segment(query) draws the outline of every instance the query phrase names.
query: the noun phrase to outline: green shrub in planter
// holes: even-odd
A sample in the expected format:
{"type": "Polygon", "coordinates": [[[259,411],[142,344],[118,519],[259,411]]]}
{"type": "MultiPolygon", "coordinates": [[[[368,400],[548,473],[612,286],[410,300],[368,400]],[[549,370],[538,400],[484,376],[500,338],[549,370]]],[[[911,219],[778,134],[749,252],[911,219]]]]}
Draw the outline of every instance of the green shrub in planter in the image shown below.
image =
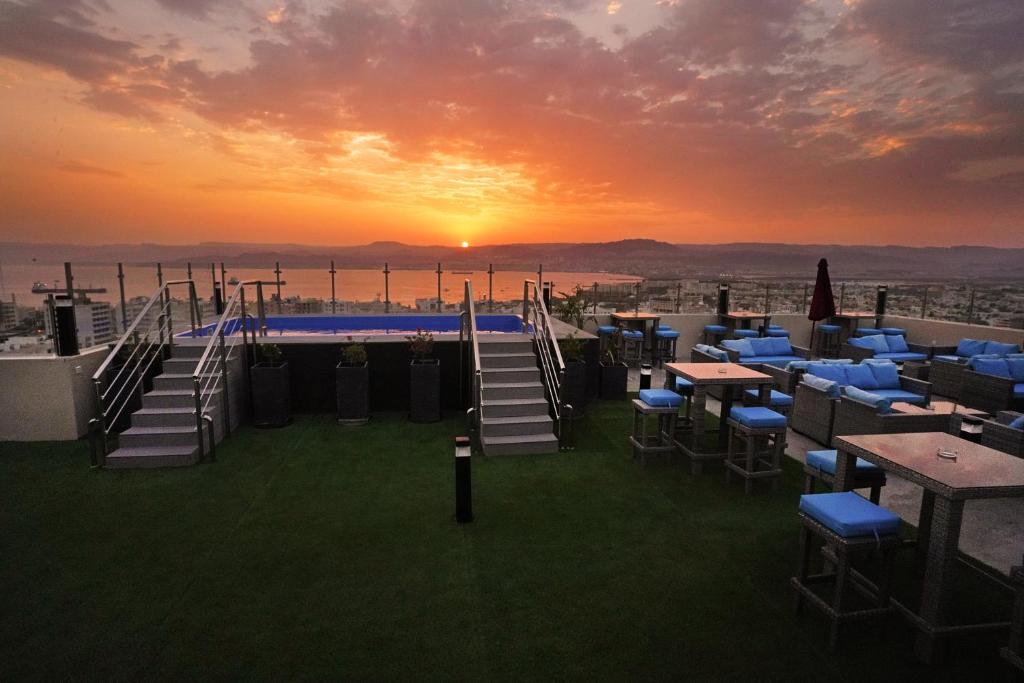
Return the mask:
{"type": "Polygon", "coordinates": [[[410,366],[410,420],[418,423],[435,422],[441,420],[440,405],[440,370],[439,361],[432,357],[434,340],[431,332],[418,329],[416,335],[406,337],[410,344],[410,351],[413,357],[410,366]]]}
{"type": "Polygon", "coordinates": [[[342,360],[336,365],[336,382],[337,416],[339,424],[363,424],[369,420],[369,377],[366,348],[361,344],[352,343],[342,347],[342,360]]]}
{"type": "Polygon", "coordinates": [[[585,414],[587,374],[582,342],[573,334],[568,337],[559,341],[560,348],[565,366],[565,371],[561,391],[561,400],[573,407],[573,419],[581,417],[585,414]]]}
{"type": "Polygon", "coordinates": [[[604,357],[600,364],[600,381],[599,394],[601,399],[608,400],[618,400],[625,399],[627,395],[628,375],[628,365],[619,361],[618,350],[619,333],[617,331],[610,341],[604,357]]]}
{"type": "Polygon", "coordinates": [[[279,427],[290,423],[290,388],[288,363],[283,361],[280,348],[274,344],[259,343],[257,347],[256,357],[257,361],[251,371],[253,410],[253,422],[257,427],[279,427]]]}

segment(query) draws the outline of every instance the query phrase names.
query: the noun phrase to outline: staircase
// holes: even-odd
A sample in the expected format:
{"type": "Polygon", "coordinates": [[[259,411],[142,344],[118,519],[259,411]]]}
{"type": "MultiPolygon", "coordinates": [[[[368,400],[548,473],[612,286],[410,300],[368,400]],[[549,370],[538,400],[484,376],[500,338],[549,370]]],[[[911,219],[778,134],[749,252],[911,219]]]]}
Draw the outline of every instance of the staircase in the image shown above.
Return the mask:
{"type": "Polygon", "coordinates": [[[481,442],[485,455],[509,455],[555,453],[559,450],[558,440],[554,434],[554,424],[549,414],[549,405],[532,339],[527,334],[484,334],[477,337],[479,346],[482,384],[481,415],[480,426],[481,442]]]}
{"type": "MultiPolygon", "coordinates": [[[[118,435],[118,448],[106,456],[106,468],[146,468],[187,466],[197,463],[200,458],[195,410],[193,374],[206,345],[178,345],[172,346],[172,357],[162,362],[162,373],[153,379],[153,389],[142,396],[142,408],[131,414],[131,427],[118,435]]],[[[240,350],[234,350],[227,358],[228,365],[229,415],[233,428],[239,423],[243,406],[242,372],[244,367],[240,350]]],[[[212,418],[215,443],[224,437],[223,397],[223,383],[213,389],[207,412],[212,418]]],[[[204,450],[209,450],[209,427],[204,424],[204,450]]],[[[208,366],[219,372],[221,368],[220,360],[208,366]]]]}

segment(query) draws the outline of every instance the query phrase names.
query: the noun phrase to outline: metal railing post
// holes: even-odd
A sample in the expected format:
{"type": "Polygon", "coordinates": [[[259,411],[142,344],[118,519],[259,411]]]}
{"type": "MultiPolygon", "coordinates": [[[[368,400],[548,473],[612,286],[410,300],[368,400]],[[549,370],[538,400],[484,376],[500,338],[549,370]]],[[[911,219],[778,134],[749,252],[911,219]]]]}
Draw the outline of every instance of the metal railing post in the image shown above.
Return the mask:
{"type": "Polygon", "coordinates": [[[973,317],[975,302],[976,288],[972,285],[970,296],[968,308],[967,319],[967,325],[973,325],[973,317]]]}
{"type": "MultiPolygon", "coordinates": [[[[196,319],[195,296],[194,288],[191,283],[191,279],[190,278],[189,293],[189,301],[190,327],[191,335],[194,339],[196,331],[196,319]]],[[[189,272],[191,269],[189,266],[189,272]]]]}
{"type": "Polygon", "coordinates": [[[117,277],[119,282],[120,308],[122,319],[122,332],[126,332],[128,327],[126,301],[125,295],[124,278],[123,266],[122,263],[117,263],[118,273],[117,277]]]}
{"type": "Polygon", "coordinates": [[[529,316],[528,308],[529,286],[529,281],[525,281],[523,291],[522,317],[523,325],[523,333],[528,332],[529,326],[528,322],[529,316]]]}
{"type": "Polygon", "coordinates": [[[494,274],[493,263],[490,263],[488,270],[488,298],[489,312],[493,312],[494,308],[493,293],[493,276],[494,274]]]}
{"type": "Polygon", "coordinates": [[[204,451],[203,434],[203,418],[201,406],[201,397],[200,378],[193,376],[194,407],[196,420],[198,443],[198,451],[199,459],[202,460],[204,451]]]}
{"type": "Polygon", "coordinates": [[[593,284],[593,312],[595,316],[597,313],[598,302],[599,292],[599,286],[596,280],[593,284]]]}
{"type": "Polygon", "coordinates": [[[230,421],[229,400],[229,392],[228,363],[226,354],[223,327],[219,334],[219,352],[221,363],[221,375],[223,384],[222,391],[222,400],[224,420],[224,437],[229,436],[231,431],[230,421]]]}
{"type": "Polygon", "coordinates": [[[281,281],[280,277],[281,273],[279,262],[275,262],[275,271],[276,282],[277,314],[281,316],[282,310],[281,287],[281,281]]]}
{"type": "Polygon", "coordinates": [[[385,283],[385,312],[390,313],[389,281],[389,276],[391,272],[387,262],[385,262],[385,266],[383,271],[385,283]]]}
{"type": "Polygon", "coordinates": [[[840,300],[838,313],[842,313],[843,311],[845,300],[845,294],[846,284],[844,281],[841,285],[840,300]]]}
{"type": "Polygon", "coordinates": [[[437,265],[436,275],[437,273],[437,292],[438,312],[441,312],[443,310],[442,287],[442,273],[441,264],[440,261],[437,265]]]}
{"type": "Polygon", "coordinates": [[[676,289],[676,295],[674,311],[676,314],[680,314],[681,304],[681,282],[677,282],[676,289]]]}
{"type": "Polygon", "coordinates": [[[921,316],[920,314],[921,319],[925,319],[927,316],[927,311],[929,288],[925,285],[922,296],[921,316]]]}
{"type": "Polygon", "coordinates": [[[335,278],[336,274],[335,263],[333,259],[331,261],[331,267],[329,271],[331,278],[331,309],[332,315],[336,313],[336,283],[335,278]]]}
{"type": "Polygon", "coordinates": [[[808,310],[808,291],[809,287],[807,282],[804,282],[803,287],[802,308],[802,312],[806,313],[808,310]]]}

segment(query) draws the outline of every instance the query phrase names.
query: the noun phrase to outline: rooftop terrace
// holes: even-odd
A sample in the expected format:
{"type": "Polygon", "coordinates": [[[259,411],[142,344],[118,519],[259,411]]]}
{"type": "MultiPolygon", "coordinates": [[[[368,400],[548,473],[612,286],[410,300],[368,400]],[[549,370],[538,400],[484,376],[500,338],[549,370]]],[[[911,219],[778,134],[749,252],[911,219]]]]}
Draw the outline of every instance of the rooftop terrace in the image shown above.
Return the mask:
{"type": "MultiPolygon", "coordinates": [[[[241,429],[217,449],[217,463],[170,470],[91,471],[86,442],[0,443],[0,586],[0,667],[6,680],[80,677],[153,679],[222,678],[482,679],[627,678],[798,680],[909,680],[947,676],[954,679],[993,680],[1005,672],[996,653],[1003,636],[952,640],[945,662],[930,670],[912,658],[913,634],[902,620],[850,627],[839,652],[828,651],[826,621],[813,610],[795,618],[789,581],[797,560],[796,502],[802,485],[799,465],[787,458],[781,491],[748,496],[713,471],[694,477],[679,462],[642,468],[628,457],[629,406],[626,402],[593,403],[577,430],[576,451],[528,458],[473,458],[476,523],[460,526],[453,522],[452,438],[464,431],[462,419],[414,426],[401,414],[377,414],[364,428],[340,428],[329,415],[307,416],[280,430],[241,429]]],[[[970,611],[1005,605],[1007,595],[990,582],[964,573],[959,603],[970,611]]]]}

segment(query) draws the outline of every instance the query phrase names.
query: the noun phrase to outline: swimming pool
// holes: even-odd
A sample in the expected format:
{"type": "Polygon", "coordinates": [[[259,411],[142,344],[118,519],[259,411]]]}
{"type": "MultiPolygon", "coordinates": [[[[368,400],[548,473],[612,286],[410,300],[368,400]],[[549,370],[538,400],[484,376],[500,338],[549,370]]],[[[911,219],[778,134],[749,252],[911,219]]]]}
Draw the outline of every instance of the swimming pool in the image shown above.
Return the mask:
{"type": "MultiPolygon", "coordinates": [[[[319,315],[267,316],[266,323],[268,336],[376,335],[411,335],[422,329],[438,334],[459,334],[460,318],[457,314],[435,314],[431,315],[319,315]]],[[[519,316],[510,314],[490,314],[476,316],[478,331],[482,333],[522,333],[522,321],[519,316]]],[[[242,326],[239,318],[229,319],[225,327],[225,334],[241,334],[242,326]]],[[[197,331],[197,336],[209,336],[217,324],[213,323],[204,326],[197,331]]],[[[257,322],[249,318],[247,329],[253,330],[257,322]]],[[[186,332],[176,335],[180,337],[192,337],[191,333],[186,332]]]]}

